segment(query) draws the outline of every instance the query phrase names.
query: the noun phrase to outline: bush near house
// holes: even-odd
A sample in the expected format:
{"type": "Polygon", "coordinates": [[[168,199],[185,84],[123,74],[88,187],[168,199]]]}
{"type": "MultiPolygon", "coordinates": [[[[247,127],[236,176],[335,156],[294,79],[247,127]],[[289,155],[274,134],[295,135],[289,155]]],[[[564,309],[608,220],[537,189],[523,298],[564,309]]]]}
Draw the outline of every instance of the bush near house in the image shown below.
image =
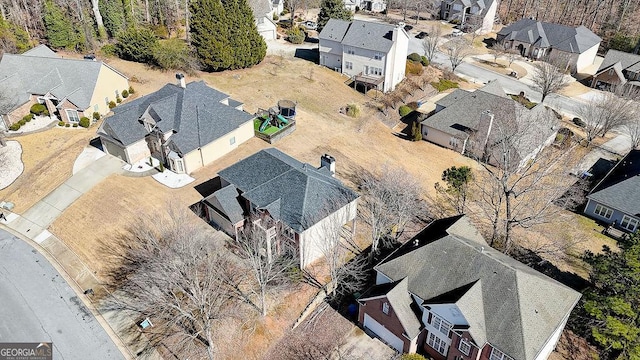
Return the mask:
{"type": "Polygon", "coordinates": [[[63,121],[59,121],[58,124],[58,126],[64,127],[65,126],[65,122],[63,121]]]}
{"type": "Polygon", "coordinates": [[[445,79],[441,79],[437,82],[432,82],[431,84],[438,92],[442,92],[453,88],[458,88],[459,86],[457,82],[445,79]]]}
{"type": "MultiPolygon", "coordinates": [[[[86,117],[82,116],[79,121],[79,125],[84,128],[88,128],[90,125],[90,119],[86,117]]],[[[75,123],[74,126],[75,128],[75,123]]]]}
{"type": "MultiPolygon", "coordinates": [[[[28,114],[23,117],[21,121],[28,122],[29,122],[33,119],[33,115],[32,114],[28,114]]],[[[24,125],[23,123],[22,125],[24,125]]]]}
{"type": "Polygon", "coordinates": [[[287,40],[292,43],[295,44],[302,44],[304,41],[306,37],[305,33],[300,27],[296,26],[287,31],[287,40]]]}
{"type": "Polygon", "coordinates": [[[428,359],[419,354],[414,353],[412,354],[403,354],[400,358],[400,360],[426,360],[428,359]]]}
{"type": "Polygon", "coordinates": [[[78,126],[77,122],[76,124],[75,122],[72,126],[73,128],[77,128],[78,126]]]}
{"type": "Polygon", "coordinates": [[[49,114],[47,109],[45,105],[41,104],[38,103],[31,106],[30,111],[31,114],[38,115],[38,116],[43,115],[48,116],[49,114]]]}
{"type": "Polygon", "coordinates": [[[24,126],[26,123],[26,121],[24,117],[23,119],[19,120],[18,123],[20,126],[24,126]]]}
{"type": "Polygon", "coordinates": [[[113,108],[116,107],[116,103],[114,101],[110,101],[108,105],[111,110],[113,108]]]}
{"type": "Polygon", "coordinates": [[[415,62],[421,62],[421,56],[417,53],[412,53],[408,55],[407,58],[408,59],[415,62]]]}
{"type": "Polygon", "coordinates": [[[134,89],[131,85],[128,90],[128,91],[130,95],[135,93],[134,89]]]}
{"type": "Polygon", "coordinates": [[[71,124],[67,123],[66,122],[65,127],[70,127],[70,125],[71,124]]]}
{"type": "Polygon", "coordinates": [[[403,105],[399,107],[399,115],[402,117],[404,117],[411,113],[413,110],[412,108],[407,105],[403,105]]]}
{"type": "Polygon", "coordinates": [[[426,67],[427,65],[428,67],[430,63],[427,57],[425,56],[421,56],[420,61],[421,64],[426,67]]]}
{"type": "Polygon", "coordinates": [[[98,112],[93,112],[93,115],[92,116],[94,120],[95,121],[99,120],[101,117],[100,113],[98,112]]]}
{"type": "Polygon", "coordinates": [[[422,75],[423,71],[424,71],[423,66],[418,60],[418,62],[410,61],[412,60],[407,60],[406,64],[406,68],[405,70],[406,74],[422,75]]]}
{"type": "Polygon", "coordinates": [[[360,108],[356,105],[358,104],[348,104],[346,108],[346,114],[351,117],[355,118],[359,116],[360,112],[360,108]]]}
{"type": "Polygon", "coordinates": [[[12,124],[9,128],[9,130],[14,131],[16,131],[20,129],[21,125],[19,123],[16,123],[12,124]]]}
{"type": "Polygon", "coordinates": [[[118,95],[116,98],[116,101],[119,105],[122,101],[122,98],[118,95]]]}
{"type": "Polygon", "coordinates": [[[128,89],[127,91],[126,89],[122,91],[122,97],[126,99],[129,95],[128,89]]]}

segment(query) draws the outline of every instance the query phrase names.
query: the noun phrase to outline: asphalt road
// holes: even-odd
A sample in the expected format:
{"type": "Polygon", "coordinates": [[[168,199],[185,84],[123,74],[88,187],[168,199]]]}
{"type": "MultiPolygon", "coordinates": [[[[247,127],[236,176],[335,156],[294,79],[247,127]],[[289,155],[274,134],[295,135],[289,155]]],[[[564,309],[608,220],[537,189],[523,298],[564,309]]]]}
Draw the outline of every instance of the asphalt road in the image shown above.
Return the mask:
{"type": "Polygon", "coordinates": [[[97,321],[62,277],[43,256],[25,242],[0,229],[0,342],[53,342],[53,358],[69,360],[76,359],[125,359],[97,321]]]}

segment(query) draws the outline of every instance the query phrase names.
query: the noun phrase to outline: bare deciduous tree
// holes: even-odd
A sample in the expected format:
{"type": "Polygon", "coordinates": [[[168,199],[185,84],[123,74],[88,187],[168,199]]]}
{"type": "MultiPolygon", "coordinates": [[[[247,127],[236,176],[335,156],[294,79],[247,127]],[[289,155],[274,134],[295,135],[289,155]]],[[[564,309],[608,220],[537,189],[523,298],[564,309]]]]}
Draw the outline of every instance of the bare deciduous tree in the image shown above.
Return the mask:
{"type": "Polygon", "coordinates": [[[505,56],[508,62],[509,66],[510,67],[511,67],[514,61],[517,60],[520,55],[515,49],[509,49],[505,51],[505,56]]]}
{"type": "Polygon", "coordinates": [[[411,175],[402,169],[385,166],[378,174],[366,173],[361,176],[360,186],[364,193],[361,201],[362,207],[361,215],[365,222],[370,226],[372,245],[371,257],[375,256],[381,247],[388,247],[395,243],[404,230],[406,224],[422,211],[423,190],[419,182],[411,175]]]}
{"type": "Polygon", "coordinates": [[[625,124],[624,129],[625,133],[629,136],[631,141],[632,149],[640,149],[640,119],[637,114],[636,117],[630,121],[625,124]]]}
{"type": "Polygon", "coordinates": [[[585,121],[585,129],[587,143],[591,143],[596,136],[604,136],[610,131],[615,128],[620,128],[628,124],[632,125],[637,111],[638,104],[629,97],[633,94],[623,92],[623,90],[619,90],[613,89],[613,92],[607,92],[602,94],[597,98],[590,101],[585,105],[578,109],[578,115],[585,121]]]}
{"type": "Polygon", "coordinates": [[[221,276],[227,260],[216,243],[209,235],[208,229],[202,228],[191,212],[171,206],[166,214],[144,217],[120,237],[104,242],[113,256],[111,263],[119,265],[108,271],[109,285],[114,291],[112,296],[105,300],[105,309],[119,311],[139,319],[149,318],[154,325],[144,330],[144,335],[152,347],[162,345],[170,348],[175,352],[195,357],[214,359],[216,351],[215,337],[217,324],[227,316],[232,303],[221,276]]]}
{"type": "Polygon", "coordinates": [[[431,26],[427,28],[428,35],[422,40],[422,46],[424,51],[424,55],[431,63],[436,54],[438,43],[442,34],[442,29],[438,26],[431,26]]]}
{"type": "Polygon", "coordinates": [[[548,95],[559,91],[568,85],[568,80],[558,67],[551,63],[544,61],[539,61],[534,64],[534,71],[532,80],[533,82],[534,88],[540,92],[542,96],[542,103],[548,95]]]}
{"type": "Polygon", "coordinates": [[[494,58],[494,63],[497,63],[498,58],[499,58],[506,54],[507,50],[508,50],[504,42],[495,42],[489,49],[489,50],[491,54],[494,58]]]}
{"type": "Polygon", "coordinates": [[[447,54],[453,70],[454,72],[455,70],[469,54],[469,43],[463,38],[458,38],[450,41],[446,43],[445,48],[447,54]]]}

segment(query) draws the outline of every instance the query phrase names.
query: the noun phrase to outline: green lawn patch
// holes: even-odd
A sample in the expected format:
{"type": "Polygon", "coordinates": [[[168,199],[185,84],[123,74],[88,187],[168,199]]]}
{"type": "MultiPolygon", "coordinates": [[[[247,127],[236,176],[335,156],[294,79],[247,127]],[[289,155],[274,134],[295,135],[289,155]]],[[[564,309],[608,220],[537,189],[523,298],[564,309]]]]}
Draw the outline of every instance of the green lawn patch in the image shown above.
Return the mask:
{"type": "Polygon", "coordinates": [[[517,95],[512,95],[514,94],[510,95],[509,95],[512,99],[518,102],[524,106],[529,109],[531,109],[537,105],[537,103],[533,102],[532,102],[527,98],[523,96],[517,95]]]}
{"type": "Polygon", "coordinates": [[[453,88],[459,88],[459,87],[458,83],[451,80],[441,79],[437,82],[432,82],[431,84],[438,92],[442,92],[453,88]]]}
{"type": "MultiPolygon", "coordinates": [[[[280,130],[279,128],[271,125],[268,125],[261,133],[266,135],[270,135],[274,134],[280,130]]],[[[259,129],[261,125],[264,120],[260,118],[256,118],[254,121],[254,130],[259,133],[259,129]]]]}

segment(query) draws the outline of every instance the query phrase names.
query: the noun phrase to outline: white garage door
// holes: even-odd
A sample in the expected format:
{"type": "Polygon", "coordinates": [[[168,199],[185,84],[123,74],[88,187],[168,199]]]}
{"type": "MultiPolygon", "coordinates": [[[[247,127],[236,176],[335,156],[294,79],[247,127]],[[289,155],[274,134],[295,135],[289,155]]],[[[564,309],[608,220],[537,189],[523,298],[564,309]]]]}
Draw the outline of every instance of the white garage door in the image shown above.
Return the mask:
{"type": "Polygon", "coordinates": [[[364,327],[365,327],[373,332],[378,336],[385,342],[394,348],[402,354],[403,350],[404,342],[383,326],[375,320],[368,315],[366,313],[364,316],[364,327]]]}

